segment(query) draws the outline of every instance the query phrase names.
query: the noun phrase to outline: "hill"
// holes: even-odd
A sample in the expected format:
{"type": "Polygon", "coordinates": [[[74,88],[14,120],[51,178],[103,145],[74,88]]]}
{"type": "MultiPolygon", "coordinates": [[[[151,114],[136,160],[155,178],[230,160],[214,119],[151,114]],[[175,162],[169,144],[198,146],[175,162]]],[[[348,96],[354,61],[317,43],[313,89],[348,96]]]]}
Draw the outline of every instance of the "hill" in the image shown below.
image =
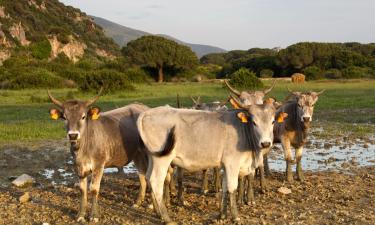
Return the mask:
{"type": "MultiPolygon", "coordinates": [[[[96,23],[103,28],[107,36],[112,38],[119,46],[124,46],[130,41],[146,35],[153,35],[150,33],[130,28],[110,21],[99,17],[91,16],[96,23]]],[[[156,34],[156,35],[164,37],[168,39],[173,40],[180,44],[183,44],[190,47],[197,55],[199,58],[206,54],[213,53],[221,53],[226,52],[226,50],[216,47],[208,45],[197,44],[187,43],[165,34],[156,34]]]]}
{"type": "Polygon", "coordinates": [[[94,56],[111,57],[119,54],[119,48],[110,38],[106,37],[101,27],[95,24],[93,20],[81,11],[70,6],[66,6],[57,0],[20,0],[14,1],[4,0],[0,0],[0,64],[5,60],[15,54],[20,55],[27,55],[31,54],[39,58],[55,58],[60,54],[64,54],[72,61],[76,62],[86,54],[94,56]]]}

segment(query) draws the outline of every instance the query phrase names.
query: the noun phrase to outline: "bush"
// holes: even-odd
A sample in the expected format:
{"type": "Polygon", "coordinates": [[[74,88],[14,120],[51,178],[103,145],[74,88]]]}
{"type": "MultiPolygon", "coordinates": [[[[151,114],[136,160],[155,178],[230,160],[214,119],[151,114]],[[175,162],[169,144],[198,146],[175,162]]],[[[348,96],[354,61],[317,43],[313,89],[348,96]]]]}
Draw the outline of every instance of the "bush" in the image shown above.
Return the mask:
{"type": "Polygon", "coordinates": [[[144,83],[144,82],[148,83],[150,79],[148,75],[143,69],[136,67],[134,68],[130,68],[128,69],[124,72],[127,77],[131,82],[136,83],[144,83]]]}
{"type": "Polygon", "coordinates": [[[320,68],[316,66],[308,66],[310,67],[306,67],[303,71],[303,72],[305,75],[307,80],[314,80],[321,79],[323,78],[322,74],[323,74],[320,68]]]}
{"type": "Polygon", "coordinates": [[[373,76],[372,72],[370,68],[365,68],[353,66],[351,67],[349,67],[342,70],[342,74],[343,78],[353,79],[354,78],[370,78],[373,76]]]}
{"type": "Polygon", "coordinates": [[[32,88],[59,88],[64,87],[65,82],[63,78],[57,76],[51,72],[47,70],[43,69],[37,69],[28,73],[23,73],[18,75],[13,79],[10,80],[10,83],[9,88],[13,89],[32,88]]]}
{"type": "Polygon", "coordinates": [[[45,59],[49,58],[52,49],[50,44],[48,40],[44,40],[30,46],[30,49],[33,57],[37,59],[45,59]]]}
{"type": "Polygon", "coordinates": [[[256,78],[256,74],[253,72],[245,68],[242,68],[230,75],[230,84],[237,88],[243,88],[250,89],[254,89],[263,87],[263,84],[257,76],[256,78]]]}
{"type": "Polygon", "coordinates": [[[338,79],[342,78],[342,74],[340,70],[336,69],[330,69],[326,71],[325,70],[325,74],[324,72],[326,78],[331,79],[338,79]]]}
{"type": "Polygon", "coordinates": [[[113,92],[111,91],[124,90],[133,90],[135,89],[125,74],[112,70],[101,70],[97,71],[93,71],[85,73],[82,77],[78,84],[80,90],[85,91],[98,90],[102,87],[104,87],[106,91],[113,92]]]}
{"type": "Polygon", "coordinates": [[[259,74],[261,78],[272,78],[274,74],[273,70],[269,69],[262,69],[259,74]]]}

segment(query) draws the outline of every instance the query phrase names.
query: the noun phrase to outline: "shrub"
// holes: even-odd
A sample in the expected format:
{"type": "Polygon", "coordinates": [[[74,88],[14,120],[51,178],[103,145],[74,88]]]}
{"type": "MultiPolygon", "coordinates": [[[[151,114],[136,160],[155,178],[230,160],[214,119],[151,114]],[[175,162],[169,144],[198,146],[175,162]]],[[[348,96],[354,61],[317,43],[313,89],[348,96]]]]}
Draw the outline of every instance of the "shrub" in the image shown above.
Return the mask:
{"type": "Polygon", "coordinates": [[[324,72],[326,78],[331,79],[338,79],[342,78],[342,74],[340,70],[336,69],[330,69],[326,71],[325,70],[325,74],[324,72]]]}
{"type": "Polygon", "coordinates": [[[104,87],[106,91],[113,92],[111,91],[124,90],[133,90],[135,89],[125,74],[112,70],[108,70],[104,69],[104,70],[95,71],[91,71],[84,74],[78,84],[80,90],[85,91],[98,90],[102,87],[104,87]]]}
{"type": "Polygon", "coordinates": [[[365,68],[353,66],[351,67],[349,67],[342,70],[342,74],[343,78],[349,78],[347,79],[358,78],[372,78],[370,77],[374,75],[373,74],[370,68],[365,68]]]}
{"type": "Polygon", "coordinates": [[[274,74],[273,70],[269,69],[262,69],[259,74],[261,78],[272,78],[274,74]]]}
{"type": "Polygon", "coordinates": [[[305,75],[307,80],[314,80],[321,79],[323,78],[323,74],[320,68],[316,66],[308,66],[310,67],[306,67],[303,71],[303,72],[305,75]]]}
{"type": "Polygon", "coordinates": [[[127,77],[131,82],[136,83],[142,83],[146,82],[148,83],[150,79],[148,74],[141,68],[137,67],[133,68],[130,68],[128,69],[124,72],[127,77]]]}
{"type": "Polygon", "coordinates": [[[237,88],[243,88],[250,89],[254,89],[263,87],[263,84],[257,76],[256,78],[256,74],[253,72],[245,68],[242,68],[230,75],[230,84],[237,88]]]}
{"type": "Polygon", "coordinates": [[[30,49],[33,57],[37,59],[45,59],[49,58],[52,49],[50,44],[48,40],[44,40],[30,46],[30,49]]]}
{"type": "Polygon", "coordinates": [[[48,88],[59,88],[64,87],[64,79],[60,77],[57,76],[51,72],[47,70],[43,69],[37,69],[28,73],[23,73],[16,76],[15,77],[15,78],[10,80],[10,84],[9,88],[13,89],[32,88],[41,88],[39,87],[48,88]]]}

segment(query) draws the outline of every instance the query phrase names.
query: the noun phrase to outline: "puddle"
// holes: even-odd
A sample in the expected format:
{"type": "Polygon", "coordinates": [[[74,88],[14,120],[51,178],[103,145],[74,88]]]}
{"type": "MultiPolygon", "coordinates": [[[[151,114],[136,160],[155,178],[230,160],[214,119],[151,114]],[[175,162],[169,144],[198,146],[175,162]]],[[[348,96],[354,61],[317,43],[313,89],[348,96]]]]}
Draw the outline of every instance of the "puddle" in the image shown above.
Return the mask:
{"type": "MultiPolygon", "coordinates": [[[[304,170],[316,171],[333,170],[340,171],[345,170],[349,170],[354,167],[370,166],[375,164],[375,145],[364,142],[360,140],[356,140],[356,144],[347,142],[338,144],[334,142],[328,142],[324,140],[312,140],[305,146],[302,159],[302,166],[304,170]]],[[[270,169],[280,171],[285,171],[286,166],[281,145],[279,144],[274,145],[279,148],[275,152],[275,148],[271,151],[269,159],[270,169]]],[[[292,154],[294,155],[294,150],[292,147],[292,154]]]]}

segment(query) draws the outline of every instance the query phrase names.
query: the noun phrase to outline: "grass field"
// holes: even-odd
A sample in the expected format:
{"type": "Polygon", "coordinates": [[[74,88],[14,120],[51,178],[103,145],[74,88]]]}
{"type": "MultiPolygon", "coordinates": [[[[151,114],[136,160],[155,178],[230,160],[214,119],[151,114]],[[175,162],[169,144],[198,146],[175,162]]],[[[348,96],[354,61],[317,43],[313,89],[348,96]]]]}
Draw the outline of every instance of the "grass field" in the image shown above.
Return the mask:
{"type": "MultiPolygon", "coordinates": [[[[301,85],[280,81],[269,95],[282,101],[287,94],[287,87],[297,91],[310,90],[318,90],[326,89],[325,93],[321,96],[315,108],[315,120],[332,134],[339,131],[348,131],[361,135],[374,132],[375,116],[375,80],[348,80],[344,81],[327,81],[309,82],[301,85]]],[[[0,144],[15,143],[25,143],[44,140],[60,139],[65,137],[62,121],[53,121],[49,119],[48,110],[52,105],[49,101],[45,90],[23,90],[15,91],[1,90],[0,95],[0,144]]],[[[141,102],[152,107],[168,104],[176,106],[176,94],[180,95],[182,105],[186,107],[191,106],[190,96],[201,96],[203,101],[223,100],[227,98],[228,92],[219,81],[209,83],[176,83],[144,85],[137,85],[135,91],[124,91],[102,96],[96,105],[100,106],[104,111],[123,106],[132,102],[141,102]]],[[[85,99],[92,97],[95,93],[82,93],[72,89],[52,90],[53,95],[61,100],[70,98],[85,99]]]]}

